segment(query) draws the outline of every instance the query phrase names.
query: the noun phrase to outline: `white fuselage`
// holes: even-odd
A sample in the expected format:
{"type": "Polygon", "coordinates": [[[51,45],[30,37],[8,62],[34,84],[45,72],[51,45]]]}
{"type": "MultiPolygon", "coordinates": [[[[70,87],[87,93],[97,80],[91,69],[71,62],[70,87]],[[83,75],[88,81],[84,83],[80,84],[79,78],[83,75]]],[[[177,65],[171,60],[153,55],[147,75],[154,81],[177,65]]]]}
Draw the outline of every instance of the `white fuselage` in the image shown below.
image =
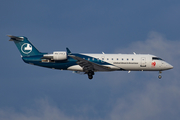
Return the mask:
{"type": "MultiPolygon", "coordinates": [[[[114,70],[119,70],[121,68],[128,71],[161,71],[171,69],[174,67],[160,58],[159,58],[153,55],[145,54],[86,54],[80,53],[83,55],[94,57],[92,58],[85,58],[88,60],[92,59],[93,62],[93,59],[93,58],[100,59],[98,60],[103,63],[104,62],[106,62],[112,65],[102,65],[109,67],[114,70]]],[[[80,71],[84,70],[79,65],[75,65],[68,68],[68,70],[80,71]]]]}

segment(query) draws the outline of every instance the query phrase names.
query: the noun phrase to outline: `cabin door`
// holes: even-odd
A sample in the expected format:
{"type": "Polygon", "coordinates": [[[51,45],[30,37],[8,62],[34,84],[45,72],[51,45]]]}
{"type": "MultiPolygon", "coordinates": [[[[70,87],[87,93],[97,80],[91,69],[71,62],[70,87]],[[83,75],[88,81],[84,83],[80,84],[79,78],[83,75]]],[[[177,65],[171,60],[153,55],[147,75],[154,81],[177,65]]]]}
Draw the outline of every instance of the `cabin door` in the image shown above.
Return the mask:
{"type": "Polygon", "coordinates": [[[146,67],[146,59],[147,58],[143,57],[142,56],[141,61],[140,67],[146,67]]]}

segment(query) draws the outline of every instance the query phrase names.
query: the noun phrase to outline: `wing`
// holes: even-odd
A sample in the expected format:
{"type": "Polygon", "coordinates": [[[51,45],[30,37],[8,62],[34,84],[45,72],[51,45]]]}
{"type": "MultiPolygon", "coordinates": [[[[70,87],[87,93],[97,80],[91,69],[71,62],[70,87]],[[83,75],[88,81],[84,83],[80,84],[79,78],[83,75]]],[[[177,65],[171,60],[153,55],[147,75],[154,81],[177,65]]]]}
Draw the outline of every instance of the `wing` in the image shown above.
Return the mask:
{"type": "Polygon", "coordinates": [[[100,65],[89,61],[77,56],[73,55],[70,55],[68,56],[78,61],[76,63],[82,67],[84,72],[88,72],[89,70],[96,71],[111,71],[115,70],[110,68],[110,67],[100,65]]]}

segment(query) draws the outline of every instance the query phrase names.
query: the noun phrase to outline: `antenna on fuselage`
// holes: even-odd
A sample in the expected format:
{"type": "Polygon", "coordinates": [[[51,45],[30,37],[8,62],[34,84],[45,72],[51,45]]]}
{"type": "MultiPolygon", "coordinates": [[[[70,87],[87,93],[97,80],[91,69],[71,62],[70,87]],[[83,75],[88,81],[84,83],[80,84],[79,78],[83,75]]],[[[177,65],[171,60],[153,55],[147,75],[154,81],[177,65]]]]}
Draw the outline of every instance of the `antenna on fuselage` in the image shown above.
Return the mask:
{"type": "Polygon", "coordinates": [[[133,52],[134,55],[137,55],[135,54],[137,53],[133,52]]]}

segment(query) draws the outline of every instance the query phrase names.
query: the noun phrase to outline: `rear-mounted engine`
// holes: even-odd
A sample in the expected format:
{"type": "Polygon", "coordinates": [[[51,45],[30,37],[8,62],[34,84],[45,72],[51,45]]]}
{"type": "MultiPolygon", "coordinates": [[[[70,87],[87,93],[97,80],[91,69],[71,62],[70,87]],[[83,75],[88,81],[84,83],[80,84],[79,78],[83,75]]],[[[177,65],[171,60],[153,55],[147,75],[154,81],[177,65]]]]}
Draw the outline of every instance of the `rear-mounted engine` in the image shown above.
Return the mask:
{"type": "Polygon", "coordinates": [[[62,61],[67,60],[67,53],[63,51],[55,51],[57,52],[53,52],[53,54],[45,54],[42,59],[42,62],[49,62],[62,61]]]}
{"type": "Polygon", "coordinates": [[[53,60],[66,60],[67,58],[67,53],[65,52],[53,52],[53,60]]]}

